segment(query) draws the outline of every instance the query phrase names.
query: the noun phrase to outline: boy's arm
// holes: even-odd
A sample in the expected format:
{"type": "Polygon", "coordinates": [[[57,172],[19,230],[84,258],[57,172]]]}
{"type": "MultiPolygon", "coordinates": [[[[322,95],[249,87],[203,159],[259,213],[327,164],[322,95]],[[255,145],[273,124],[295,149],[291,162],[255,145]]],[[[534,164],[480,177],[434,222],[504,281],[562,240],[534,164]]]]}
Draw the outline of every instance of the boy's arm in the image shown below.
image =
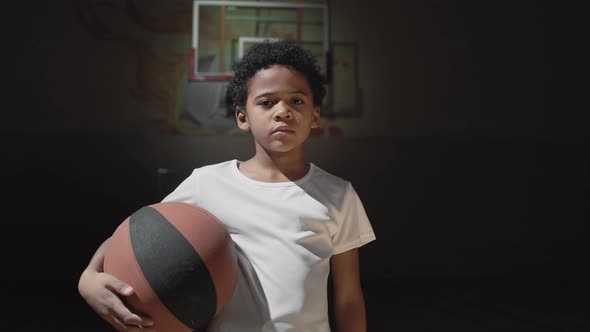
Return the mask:
{"type": "Polygon", "coordinates": [[[357,248],[335,255],[331,257],[331,271],[333,283],[334,297],[334,313],[338,332],[366,332],[366,319],[364,298],[360,282],[358,249],[357,248]]]}
{"type": "Polygon", "coordinates": [[[96,272],[103,272],[103,266],[104,258],[108,244],[110,240],[110,236],[99,246],[85,270],[90,270],[96,272]]]}
{"type": "Polygon", "coordinates": [[[150,319],[143,318],[131,312],[123,303],[118,295],[127,296],[133,294],[133,289],[129,286],[112,275],[103,272],[104,257],[107,249],[110,238],[102,243],[93,256],[89,264],[82,274],[78,284],[78,289],[80,294],[92,309],[119,331],[124,331],[128,332],[141,331],[146,332],[152,330],[141,328],[141,326],[152,326],[153,324],[150,319]]]}

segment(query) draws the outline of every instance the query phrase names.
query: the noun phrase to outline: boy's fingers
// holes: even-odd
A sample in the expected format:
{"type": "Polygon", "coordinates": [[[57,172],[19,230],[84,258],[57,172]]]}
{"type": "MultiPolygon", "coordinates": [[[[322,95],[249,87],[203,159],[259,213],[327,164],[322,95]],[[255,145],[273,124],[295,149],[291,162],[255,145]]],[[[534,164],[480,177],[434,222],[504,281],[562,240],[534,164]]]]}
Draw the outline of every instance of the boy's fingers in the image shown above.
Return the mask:
{"type": "Polygon", "coordinates": [[[115,277],[111,275],[107,278],[106,287],[113,291],[114,291],[121,295],[128,296],[132,294],[133,292],[133,288],[115,277]]]}
{"type": "Polygon", "coordinates": [[[153,326],[153,321],[148,317],[141,317],[138,315],[131,312],[122,302],[118,301],[113,306],[112,310],[115,316],[120,321],[126,325],[140,325],[144,327],[149,327],[153,326]]]}
{"type": "Polygon", "coordinates": [[[119,302],[114,305],[112,309],[115,315],[120,321],[126,325],[134,325],[151,326],[150,322],[148,322],[138,315],[133,313],[126,307],[120,302],[119,302]]]}
{"type": "Polygon", "coordinates": [[[103,317],[107,320],[118,332],[128,331],[128,327],[112,315],[108,315],[103,317]]]}
{"type": "Polygon", "coordinates": [[[146,327],[152,327],[154,324],[153,320],[151,318],[147,317],[142,317],[142,321],[141,326],[146,327]]]}
{"type": "Polygon", "coordinates": [[[105,317],[105,318],[117,331],[122,332],[154,332],[156,331],[144,323],[140,324],[135,323],[129,324],[125,324],[122,319],[116,317],[116,315],[113,311],[113,313],[105,317]]]}
{"type": "Polygon", "coordinates": [[[128,326],[128,330],[127,328],[126,332],[155,332],[155,330],[151,328],[145,328],[137,326],[128,326]]]}

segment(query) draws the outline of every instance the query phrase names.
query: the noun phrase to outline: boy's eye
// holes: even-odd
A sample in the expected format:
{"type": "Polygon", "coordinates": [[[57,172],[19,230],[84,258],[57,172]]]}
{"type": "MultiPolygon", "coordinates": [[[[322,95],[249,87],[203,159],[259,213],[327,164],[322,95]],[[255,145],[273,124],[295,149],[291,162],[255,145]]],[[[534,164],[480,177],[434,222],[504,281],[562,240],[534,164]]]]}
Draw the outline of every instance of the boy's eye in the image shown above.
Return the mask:
{"type": "Polygon", "coordinates": [[[263,100],[259,102],[259,105],[266,106],[272,106],[273,103],[271,101],[267,100],[263,100]]]}
{"type": "Polygon", "coordinates": [[[298,105],[303,104],[303,100],[299,99],[294,99],[293,98],[292,103],[298,105]]]}

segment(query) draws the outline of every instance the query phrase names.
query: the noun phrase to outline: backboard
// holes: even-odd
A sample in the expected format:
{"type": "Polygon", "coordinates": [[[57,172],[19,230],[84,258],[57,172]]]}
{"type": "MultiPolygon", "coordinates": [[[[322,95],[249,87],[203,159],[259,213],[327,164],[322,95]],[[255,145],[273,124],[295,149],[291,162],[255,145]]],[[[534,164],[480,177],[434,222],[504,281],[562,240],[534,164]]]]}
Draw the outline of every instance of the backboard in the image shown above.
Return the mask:
{"type": "Polygon", "coordinates": [[[323,101],[321,113],[322,117],[360,117],[362,105],[362,92],[359,86],[358,55],[358,45],[354,43],[332,41],[330,33],[330,20],[328,0],[291,0],[294,2],[266,1],[215,1],[193,0],[193,26],[191,55],[187,85],[179,116],[183,122],[193,127],[197,133],[233,133],[235,126],[233,111],[226,94],[227,86],[233,75],[232,66],[235,61],[243,56],[250,47],[265,40],[274,40],[285,39],[294,40],[317,58],[322,72],[326,77],[326,96],[323,101]]]}
{"type": "Polygon", "coordinates": [[[192,45],[189,75],[189,80],[222,81],[230,80],[233,74],[232,65],[252,44],[266,40],[286,39],[293,40],[309,49],[319,60],[320,67],[325,75],[330,79],[329,67],[330,57],[329,19],[327,3],[321,1],[274,2],[270,1],[208,1],[194,0],[193,5],[193,28],[192,45]]]}

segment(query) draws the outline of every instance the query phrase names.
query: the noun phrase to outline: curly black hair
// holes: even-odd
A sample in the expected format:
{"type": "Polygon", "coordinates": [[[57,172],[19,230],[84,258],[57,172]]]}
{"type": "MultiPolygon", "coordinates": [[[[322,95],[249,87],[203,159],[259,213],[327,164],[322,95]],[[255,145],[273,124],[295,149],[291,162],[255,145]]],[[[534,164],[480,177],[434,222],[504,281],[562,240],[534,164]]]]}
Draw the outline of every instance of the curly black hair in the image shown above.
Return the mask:
{"type": "Polygon", "coordinates": [[[271,41],[267,40],[251,47],[242,58],[236,61],[233,65],[234,75],[229,84],[227,93],[233,105],[233,110],[237,107],[245,108],[248,92],[248,83],[253,76],[261,69],[265,69],[272,65],[284,65],[289,66],[301,73],[307,80],[312,93],[314,106],[320,106],[327,90],[324,88],[325,78],[321,73],[318,63],[317,58],[312,55],[305,49],[293,41],[288,40],[271,41]]]}

